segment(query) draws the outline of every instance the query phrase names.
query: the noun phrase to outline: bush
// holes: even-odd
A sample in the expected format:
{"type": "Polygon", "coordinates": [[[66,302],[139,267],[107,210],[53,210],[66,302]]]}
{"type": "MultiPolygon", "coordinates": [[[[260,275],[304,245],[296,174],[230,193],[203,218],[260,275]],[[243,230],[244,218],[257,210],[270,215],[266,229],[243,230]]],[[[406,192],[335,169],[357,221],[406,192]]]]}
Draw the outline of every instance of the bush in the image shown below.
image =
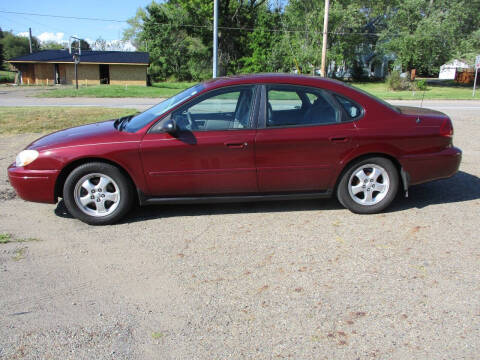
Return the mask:
{"type": "Polygon", "coordinates": [[[15,71],[5,70],[7,71],[0,70],[0,83],[12,83],[15,81],[15,77],[16,73],[15,71]]]}
{"type": "Polygon", "coordinates": [[[386,81],[387,87],[392,90],[396,91],[405,90],[409,90],[412,88],[409,80],[400,76],[400,72],[398,71],[393,71],[387,76],[386,81]]]}
{"type": "Polygon", "coordinates": [[[422,91],[427,90],[427,84],[425,80],[420,80],[416,82],[416,85],[417,89],[422,91]]]}

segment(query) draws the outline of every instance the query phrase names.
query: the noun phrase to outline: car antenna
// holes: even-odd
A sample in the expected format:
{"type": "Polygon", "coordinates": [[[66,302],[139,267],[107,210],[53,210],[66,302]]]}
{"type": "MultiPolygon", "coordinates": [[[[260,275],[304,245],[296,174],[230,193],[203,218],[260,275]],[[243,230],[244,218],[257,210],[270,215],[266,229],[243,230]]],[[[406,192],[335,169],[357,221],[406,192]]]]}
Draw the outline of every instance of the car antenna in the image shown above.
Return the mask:
{"type": "MultiPolygon", "coordinates": [[[[423,91],[421,103],[420,108],[423,108],[423,103],[425,95],[426,89],[423,90],[423,91]]],[[[418,125],[421,121],[420,116],[417,116],[416,122],[418,125]]]]}
{"type": "Polygon", "coordinates": [[[421,108],[423,107],[423,103],[425,95],[426,89],[424,89],[423,91],[421,103],[420,109],[421,108]]]}

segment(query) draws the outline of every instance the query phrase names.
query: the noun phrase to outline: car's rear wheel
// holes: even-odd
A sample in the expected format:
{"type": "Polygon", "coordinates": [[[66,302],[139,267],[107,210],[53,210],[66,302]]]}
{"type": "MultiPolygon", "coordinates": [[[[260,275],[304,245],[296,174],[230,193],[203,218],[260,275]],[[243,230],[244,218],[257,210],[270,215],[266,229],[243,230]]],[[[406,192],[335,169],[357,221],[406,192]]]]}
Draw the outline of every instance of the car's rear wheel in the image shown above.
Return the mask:
{"type": "Polygon", "coordinates": [[[131,184],[128,178],[123,174],[121,170],[114,166],[106,163],[93,162],[81,165],[73,170],[66,179],[63,190],[63,198],[68,211],[75,217],[86,223],[93,225],[98,225],[111,224],[116,222],[126,215],[133,203],[133,192],[131,184]]]}
{"type": "Polygon", "coordinates": [[[377,213],[389,206],[394,199],[397,193],[399,185],[399,179],[398,172],[394,164],[388,159],[380,157],[373,157],[362,160],[351,165],[344,173],[337,187],[337,197],[340,203],[354,213],[365,214],[377,213]]]}

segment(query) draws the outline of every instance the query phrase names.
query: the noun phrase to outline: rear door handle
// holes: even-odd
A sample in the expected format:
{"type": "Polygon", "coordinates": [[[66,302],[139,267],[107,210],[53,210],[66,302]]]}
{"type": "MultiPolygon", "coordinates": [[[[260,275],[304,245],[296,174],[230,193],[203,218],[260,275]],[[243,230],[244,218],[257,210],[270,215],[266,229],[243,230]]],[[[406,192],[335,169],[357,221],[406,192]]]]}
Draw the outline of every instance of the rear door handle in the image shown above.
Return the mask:
{"type": "Polygon", "coordinates": [[[243,149],[248,147],[248,143],[246,142],[241,142],[229,143],[227,142],[223,144],[228,148],[232,148],[243,149]]]}
{"type": "Polygon", "coordinates": [[[331,142],[336,143],[343,143],[348,142],[349,138],[347,137],[331,137],[330,140],[331,142]]]}

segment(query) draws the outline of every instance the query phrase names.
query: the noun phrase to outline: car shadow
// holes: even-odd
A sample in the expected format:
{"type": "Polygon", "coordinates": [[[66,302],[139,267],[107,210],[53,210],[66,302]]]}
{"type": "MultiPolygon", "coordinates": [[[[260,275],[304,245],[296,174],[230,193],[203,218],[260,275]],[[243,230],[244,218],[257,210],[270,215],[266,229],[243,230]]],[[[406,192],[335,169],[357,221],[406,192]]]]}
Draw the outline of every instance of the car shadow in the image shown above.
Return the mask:
{"type": "MultiPolygon", "coordinates": [[[[215,204],[171,205],[152,205],[135,209],[119,223],[132,223],[142,221],[181,216],[195,216],[276,212],[317,211],[339,210],[343,208],[335,198],[318,200],[298,200],[282,201],[215,204]]],[[[439,180],[410,187],[408,199],[401,194],[385,212],[389,213],[416,208],[420,209],[433,205],[452,203],[458,203],[473,200],[480,199],[480,178],[465,172],[461,171],[449,179],[439,180]]],[[[62,199],[57,205],[55,212],[58,217],[72,218],[65,206],[62,199]]]]}
{"type": "Polygon", "coordinates": [[[407,198],[400,194],[394,202],[385,212],[392,212],[401,211],[412,208],[421,209],[433,205],[456,203],[480,199],[480,178],[474,175],[460,171],[451,178],[438,180],[410,187],[409,192],[409,197],[407,198]]]}
{"type": "Polygon", "coordinates": [[[335,199],[323,199],[321,203],[317,200],[293,200],[277,201],[255,202],[245,202],[218,204],[197,204],[156,205],[148,206],[136,209],[127,216],[124,221],[126,223],[149,220],[160,218],[195,216],[238,214],[261,213],[286,212],[330,210],[342,208],[335,199]]]}

